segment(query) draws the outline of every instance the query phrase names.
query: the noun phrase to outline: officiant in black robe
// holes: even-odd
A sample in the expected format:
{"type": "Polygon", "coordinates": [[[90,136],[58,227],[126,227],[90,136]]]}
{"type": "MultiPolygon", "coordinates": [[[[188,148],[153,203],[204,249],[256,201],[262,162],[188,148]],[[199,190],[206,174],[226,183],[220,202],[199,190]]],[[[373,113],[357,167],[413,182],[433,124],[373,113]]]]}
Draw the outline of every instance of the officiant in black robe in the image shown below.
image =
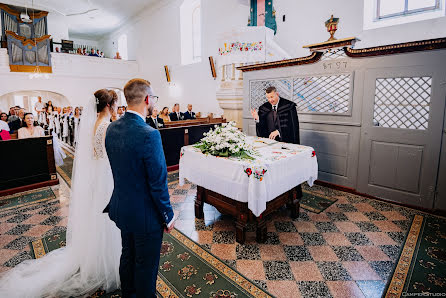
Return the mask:
{"type": "Polygon", "coordinates": [[[266,90],[266,96],[268,101],[259,107],[258,113],[254,110],[251,111],[253,117],[256,121],[256,126],[257,136],[267,138],[274,139],[278,141],[289,143],[300,144],[299,129],[299,122],[295,103],[279,96],[275,87],[268,87],[266,90]]]}
{"type": "MultiPolygon", "coordinates": [[[[284,98],[280,97],[275,87],[271,86],[266,89],[266,96],[268,101],[259,107],[259,111],[251,110],[251,114],[256,122],[256,128],[257,136],[261,137],[268,138],[287,143],[300,144],[299,127],[298,117],[295,103],[284,98]]],[[[302,192],[301,185],[296,187],[297,195],[299,199],[302,197],[302,192]]]]}

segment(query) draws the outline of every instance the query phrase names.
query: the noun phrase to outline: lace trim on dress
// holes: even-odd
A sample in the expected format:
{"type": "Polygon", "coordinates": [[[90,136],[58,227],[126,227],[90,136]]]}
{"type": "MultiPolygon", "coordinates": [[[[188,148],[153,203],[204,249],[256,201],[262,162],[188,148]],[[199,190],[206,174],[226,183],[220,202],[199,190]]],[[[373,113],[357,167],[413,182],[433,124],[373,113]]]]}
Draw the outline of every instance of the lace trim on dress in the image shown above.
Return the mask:
{"type": "Polygon", "coordinates": [[[94,148],[94,158],[96,159],[100,159],[105,158],[105,134],[109,124],[110,123],[104,122],[100,124],[99,124],[94,137],[93,150],[94,148]]]}

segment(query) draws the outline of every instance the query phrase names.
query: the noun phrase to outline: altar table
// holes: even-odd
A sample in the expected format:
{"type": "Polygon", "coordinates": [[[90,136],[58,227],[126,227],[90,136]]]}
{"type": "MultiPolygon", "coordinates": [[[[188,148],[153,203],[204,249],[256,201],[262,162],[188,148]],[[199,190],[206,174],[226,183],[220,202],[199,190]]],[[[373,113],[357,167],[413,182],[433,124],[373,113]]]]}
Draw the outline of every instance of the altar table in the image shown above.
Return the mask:
{"type": "Polygon", "coordinates": [[[297,197],[296,186],[306,181],[311,187],[317,178],[318,170],[317,158],[314,149],[307,146],[278,142],[267,139],[255,137],[248,137],[249,142],[253,143],[257,153],[254,160],[249,160],[230,157],[218,157],[203,154],[200,150],[192,146],[186,146],[181,149],[179,168],[180,185],[184,184],[185,179],[197,185],[197,196],[195,202],[195,216],[203,219],[203,206],[205,202],[214,206],[222,213],[236,216],[236,238],[238,242],[243,243],[247,222],[252,221],[257,221],[257,241],[262,242],[266,240],[266,227],[265,216],[287,204],[290,209],[292,218],[298,217],[299,211],[299,202],[301,198],[297,197]]]}

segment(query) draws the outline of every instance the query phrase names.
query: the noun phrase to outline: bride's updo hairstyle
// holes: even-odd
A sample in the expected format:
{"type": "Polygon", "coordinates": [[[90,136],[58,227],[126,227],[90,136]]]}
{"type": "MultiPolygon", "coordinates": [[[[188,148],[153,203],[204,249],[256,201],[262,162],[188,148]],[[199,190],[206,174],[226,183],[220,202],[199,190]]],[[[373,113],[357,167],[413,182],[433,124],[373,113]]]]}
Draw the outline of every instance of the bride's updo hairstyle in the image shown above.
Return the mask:
{"type": "Polygon", "coordinates": [[[96,102],[97,112],[102,112],[104,108],[108,106],[112,106],[116,103],[118,98],[116,92],[112,90],[104,89],[99,89],[101,90],[97,90],[94,94],[96,102]]]}

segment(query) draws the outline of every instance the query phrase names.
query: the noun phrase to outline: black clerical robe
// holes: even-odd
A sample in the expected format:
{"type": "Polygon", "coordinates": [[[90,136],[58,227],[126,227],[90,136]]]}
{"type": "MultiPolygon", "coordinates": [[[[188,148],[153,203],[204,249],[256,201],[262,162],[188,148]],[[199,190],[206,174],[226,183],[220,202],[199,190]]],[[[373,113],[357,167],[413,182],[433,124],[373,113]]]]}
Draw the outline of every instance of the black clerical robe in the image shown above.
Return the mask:
{"type": "Polygon", "coordinates": [[[272,105],[268,102],[264,103],[259,109],[258,113],[259,117],[259,122],[256,124],[257,136],[268,138],[271,132],[278,130],[281,136],[276,137],[276,140],[288,143],[300,144],[299,129],[299,122],[295,103],[284,98],[280,98],[275,116],[272,105]]]}

